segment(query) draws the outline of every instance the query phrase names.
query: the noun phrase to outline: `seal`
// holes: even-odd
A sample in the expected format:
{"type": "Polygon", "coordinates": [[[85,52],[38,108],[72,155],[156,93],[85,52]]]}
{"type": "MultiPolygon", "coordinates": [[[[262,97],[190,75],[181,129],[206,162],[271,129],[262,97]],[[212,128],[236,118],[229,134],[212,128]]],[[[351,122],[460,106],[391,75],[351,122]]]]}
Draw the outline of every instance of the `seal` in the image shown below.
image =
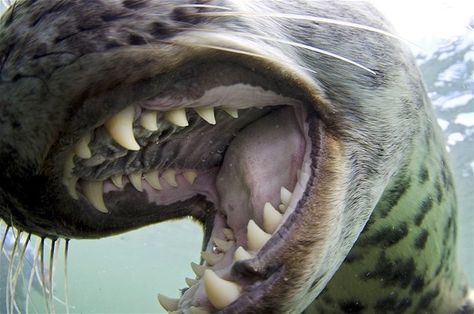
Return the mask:
{"type": "Polygon", "coordinates": [[[456,204],[453,183],[446,159],[444,145],[413,57],[385,19],[369,4],[339,1],[294,1],[293,5],[279,1],[166,1],[150,0],[94,1],[23,0],[12,5],[0,20],[0,118],[0,217],[19,230],[47,238],[99,238],[179,217],[192,217],[205,228],[201,264],[191,264],[196,274],[178,300],[159,295],[159,301],[167,311],[182,313],[308,313],[412,312],[441,313],[468,312],[467,289],[456,263],[456,204]]]}

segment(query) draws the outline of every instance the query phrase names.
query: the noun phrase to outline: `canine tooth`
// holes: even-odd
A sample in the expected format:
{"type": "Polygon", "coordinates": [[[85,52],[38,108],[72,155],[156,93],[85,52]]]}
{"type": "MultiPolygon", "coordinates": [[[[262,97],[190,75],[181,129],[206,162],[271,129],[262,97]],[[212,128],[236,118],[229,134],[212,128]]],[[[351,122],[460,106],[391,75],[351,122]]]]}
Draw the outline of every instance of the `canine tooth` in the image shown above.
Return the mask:
{"type": "Polygon", "coordinates": [[[157,121],[157,111],[146,110],[141,114],[140,119],[140,124],[143,128],[148,130],[150,131],[154,131],[158,130],[157,121]]]}
{"type": "Polygon", "coordinates": [[[239,117],[238,113],[238,109],[226,107],[222,107],[223,112],[224,111],[232,117],[234,118],[238,118],[239,117]]]}
{"type": "Polygon", "coordinates": [[[144,178],[154,189],[158,190],[162,190],[162,188],[159,178],[158,170],[154,170],[150,172],[144,174],[144,178]]]}
{"type": "Polygon", "coordinates": [[[268,202],[264,204],[263,215],[263,224],[264,230],[268,233],[272,234],[277,228],[281,221],[283,216],[268,202]]]}
{"type": "Polygon", "coordinates": [[[210,313],[207,309],[200,307],[191,306],[186,313],[189,314],[210,314],[210,313]]]}
{"type": "Polygon", "coordinates": [[[198,280],[197,280],[190,278],[186,277],[185,280],[186,284],[190,287],[196,284],[197,282],[198,284],[198,280]]]}
{"type": "Polygon", "coordinates": [[[111,178],[110,178],[113,183],[117,188],[122,189],[124,185],[123,184],[123,176],[121,174],[118,174],[111,176],[111,178]]]}
{"type": "Polygon", "coordinates": [[[169,170],[165,170],[162,174],[162,176],[165,180],[170,186],[177,187],[178,185],[176,181],[176,171],[172,169],[167,169],[169,170]]]}
{"type": "Polygon", "coordinates": [[[271,235],[267,233],[264,232],[253,220],[250,220],[247,227],[247,236],[248,248],[253,251],[257,251],[260,250],[271,237],[271,235]]]}
{"type": "Polygon", "coordinates": [[[83,159],[88,159],[92,157],[92,154],[90,149],[89,146],[88,146],[91,140],[91,134],[89,133],[85,135],[75,144],[74,149],[76,155],[83,159]]]}
{"type": "Polygon", "coordinates": [[[232,241],[226,241],[216,238],[214,239],[213,240],[214,244],[217,246],[220,251],[225,252],[226,252],[233,246],[234,242],[232,241]]]}
{"type": "Polygon", "coordinates": [[[182,109],[178,109],[167,111],[164,115],[165,119],[171,123],[181,127],[185,127],[189,125],[189,123],[186,116],[186,112],[185,109],[181,108],[182,109]]]}
{"type": "Polygon", "coordinates": [[[95,208],[101,212],[106,213],[108,213],[108,210],[105,205],[103,197],[103,181],[84,181],[82,185],[83,190],[84,194],[89,201],[95,208]]]}
{"type": "Polygon", "coordinates": [[[193,262],[191,262],[191,267],[194,273],[195,273],[197,277],[202,277],[204,273],[204,272],[207,268],[203,265],[198,264],[193,262]]]}
{"type": "Polygon", "coordinates": [[[280,193],[281,201],[283,205],[288,206],[291,198],[292,197],[292,193],[284,187],[281,187],[280,193]]]}
{"type": "Polygon", "coordinates": [[[74,162],[74,154],[75,153],[72,152],[68,153],[65,159],[63,169],[63,183],[66,187],[70,195],[73,199],[78,200],[79,198],[76,188],[77,183],[78,179],[79,178],[74,175],[73,176],[74,162]]]}
{"type": "Polygon", "coordinates": [[[213,253],[204,251],[202,252],[201,253],[201,257],[205,260],[208,265],[213,266],[217,263],[222,259],[223,255],[222,253],[218,254],[213,253]]]}
{"type": "Polygon", "coordinates": [[[212,305],[218,309],[222,309],[236,300],[240,295],[241,287],[237,284],[233,282],[225,280],[221,278],[211,270],[207,269],[204,274],[203,278],[204,282],[204,287],[208,298],[212,305]]]}
{"type": "Polygon", "coordinates": [[[215,125],[216,123],[215,115],[213,107],[196,107],[194,109],[200,117],[210,124],[215,125]]]}
{"type": "Polygon", "coordinates": [[[133,131],[133,125],[135,113],[135,109],[133,106],[129,106],[112,117],[104,124],[110,135],[115,141],[126,149],[131,150],[138,151],[140,148],[139,144],[136,142],[133,131]]]}
{"type": "Polygon", "coordinates": [[[253,256],[243,248],[240,245],[234,253],[234,261],[238,261],[245,260],[253,258],[253,256]]]}
{"type": "Polygon", "coordinates": [[[197,172],[193,171],[187,171],[183,173],[183,175],[188,182],[192,185],[194,182],[197,176],[197,172]]]}
{"type": "Polygon", "coordinates": [[[233,231],[229,228],[224,228],[223,231],[223,233],[226,239],[229,240],[235,240],[233,231]]]}
{"type": "Polygon", "coordinates": [[[158,294],[158,300],[161,305],[165,310],[170,311],[175,311],[178,309],[178,305],[179,299],[171,298],[161,294],[158,294]]]}
{"type": "Polygon", "coordinates": [[[140,172],[136,172],[128,175],[130,181],[132,185],[137,191],[142,192],[143,192],[142,179],[142,173],[140,172]]]}

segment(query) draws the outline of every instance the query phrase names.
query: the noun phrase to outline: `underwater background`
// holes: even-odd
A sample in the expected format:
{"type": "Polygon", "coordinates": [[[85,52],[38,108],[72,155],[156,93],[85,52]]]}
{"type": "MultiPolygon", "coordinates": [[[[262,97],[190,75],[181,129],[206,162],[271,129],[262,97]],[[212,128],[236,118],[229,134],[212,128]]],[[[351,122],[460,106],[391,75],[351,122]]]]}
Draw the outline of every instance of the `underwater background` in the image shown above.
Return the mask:
{"type": "MultiPolygon", "coordinates": [[[[474,73],[474,1],[374,1],[393,23],[401,36],[412,43],[413,52],[417,57],[428,90],[438,117],[438,121],[445,134],[458,194],[459,208],[459,260],[466,273],[466,279],[474,286],[474,73]]],[[[68,295],[69,311],[75,313],[166,313],[157,302],[156,294],[160,293],[177,298],[180,289],[186,286],[185,277],[194,278],[189,262],[199,262],[202,234],[200,226],[187,219],[148,227],[132,232],[114,237],[98,240],[71,240],[68,258],[68,295]]],[[[64,284],[63,241],[59,248],[54,280],[55,308],[57,313],[67,312],[63,304],[66,299],[64,284]]],[[[44,298],[40,292],[35,290],[29,310],[32,314],[45,312],[44,298]]],[[[5,7],[0,3],[0,13],[5,7]]],[[[4,281],[3,274],[0,282],[4,281]]]]}

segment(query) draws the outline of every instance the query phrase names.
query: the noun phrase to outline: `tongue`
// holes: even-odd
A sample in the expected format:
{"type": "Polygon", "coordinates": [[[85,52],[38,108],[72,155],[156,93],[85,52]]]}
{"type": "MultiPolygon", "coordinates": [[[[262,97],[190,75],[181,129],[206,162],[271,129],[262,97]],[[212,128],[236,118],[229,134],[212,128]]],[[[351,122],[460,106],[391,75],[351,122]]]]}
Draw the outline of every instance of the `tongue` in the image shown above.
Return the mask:
{"type": "Polygon", "coordinates": [[[282,186],[292,191],[296,183],[298,170],[301,169],[304,154],[305,140],[293,108],[285,107],[267,115],[248,126],[237,135],[227,150],[224,161],[216,180],[219,199],[218,207],[227,217],[227,223],[233,230],[236,235],[238,242],[244,242],[246,238],[246,227],[249,219],[255,220],[257,224],[262,225],[264,203],[269,202],[277,209],[280,202],[280,190],[282,186]]]}

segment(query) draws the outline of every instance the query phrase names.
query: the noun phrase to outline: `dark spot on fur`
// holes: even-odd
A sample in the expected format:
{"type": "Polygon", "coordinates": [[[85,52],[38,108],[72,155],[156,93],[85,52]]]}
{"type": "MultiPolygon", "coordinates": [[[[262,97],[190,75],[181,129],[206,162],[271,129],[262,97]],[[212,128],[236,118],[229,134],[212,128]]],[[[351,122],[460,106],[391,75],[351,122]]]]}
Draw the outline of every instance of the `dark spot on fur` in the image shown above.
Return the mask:
{"type": "Polygon", "coordinates": [[[401,240],[408,235],[408,227],[406,222],[402,222],[397,226],[385,226],[377,230],[369,237],[361,242],[361,245],[380,245],[386,248],[391,246],[397,243],[401,240]]]}
{"type": "Polygon", "coordinates": [[[435,288],[435,289],[429,291],[422,296],[418,304],[417,305],[417,309],[414,311],[417,312],[423,311],[425,312],[432,307],[430,307],[432,301],[439,295],[439,288],[435,288]]]}
{"type": "Polygon", "coordinates": [[[414,247],[419,250],[423,250],[425,247],[429,234],[427,230],[426,229],[422,229],[422,230],[416,237],[414,243],[414,247]]]}
{"type": "Polygon", "coordinates": [[[339,305],[341,310],[345,313],[360,313],[366,308],[361,302],[354,300],[350,300],[352,301],[341,302],[339,305]]]}
{"type": "Polygon", "coordinates": [[[384,193],[374,212],[375,213],[380,213],[382,218],[386,217],[390,212],[392,208],[396,206],[399,201],[410,187],[411,183],[411,176],[409,175],[406,167],[402,167],[399,173],[399,176],[392,186],[384,193]]]}
{"type": "Polygon", "coordinates": [[[150,29],[149,32],[153,37],[161,39],[173,34],[173,31],[171,26],[166,24],[167,23],[159,22],[155,22],[150,25],[150,29]]]}
{"type": "Polygon", "coordinates": [[[148,42],[142,36],[135,34],[130,34],[128,39],[128,43],[131,45],[144,45],[148,42]]]}
{"type": "Polygon", "coordinates": [[[427,196],[423,201],[420,206],[417,210],[417,214],[415,218],[415,222],[417,226],[420,226],[424,219],[427,213],[432,209],[433,205],[433,200],[431,196],[427,196]]]}
{"type": "Polygon", "coordinates": [[[377,302],[375,306],[376,311],[381,313],[392,312],[400,313],[406,310],[411,304],[411,299],[407,298],[398,299],[398,295],[394,294],[377,301],[377,302]]]}
{"type": "Polygon", "coordinates": [[[391,259],[387,258],[385,252],[382,252],[380,255],[374,270],[370,272],[364,274],[363,278],[370,279],[376,279],[381,281],[383,286],[398,285],[404,288],[406,288],[411,282],[416,270],[416,266],[413,257],[407,258],[401,258],[391,259]]]}
{"type": "Polygon", "coordinates": [[[422,184],[429,180],[429,174],[428,169],[424,166],[420,169],[419,176],[419,180],[420,184],[422,184]]]}
{"type": "Polygon", "coordinates": [[[411,291],[415,292],[419,292],[422,291],[425,285],[425,281],[423,276],[419,275],[415,275],[411,285],[411,291]]]}
{"type": "Polygon", "coordinates": [[[444,194],[443,195],[443,190],[439,181],[436,181],[434,185],[436,195],[436,199],[439,205],[442,202],[444,194]]]}
{"type": "Polygon", "coordinates": [[[148,0],[124,0],[122,3],[124,7],[128,9],[135,10],[142,8],[146,6],[148,2],[148,0]]]}

